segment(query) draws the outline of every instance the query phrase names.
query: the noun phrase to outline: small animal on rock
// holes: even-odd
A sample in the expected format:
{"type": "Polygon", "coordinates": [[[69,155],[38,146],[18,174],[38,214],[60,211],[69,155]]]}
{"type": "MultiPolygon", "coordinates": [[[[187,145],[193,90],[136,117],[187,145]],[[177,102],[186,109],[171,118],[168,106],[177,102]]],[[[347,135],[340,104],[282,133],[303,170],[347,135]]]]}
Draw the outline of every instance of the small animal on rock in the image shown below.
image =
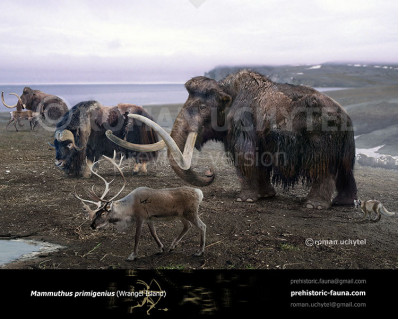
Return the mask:
{"type": "Polygon", "coordinates": [[[354,204],[356,209],[360,207],[363,213],[363,219],[368,219],[374,222],[378,222],[380,220],[381,216],[381,215],[390,216],[394,216],[395,212],[390,212],[384,207],[380,201],[376,200],[372,200],[362,201],[359,198],[358,200],[354,200],[354,204]],[[373,220],[372,216],[373,212],[376,216],[373,220]]]}

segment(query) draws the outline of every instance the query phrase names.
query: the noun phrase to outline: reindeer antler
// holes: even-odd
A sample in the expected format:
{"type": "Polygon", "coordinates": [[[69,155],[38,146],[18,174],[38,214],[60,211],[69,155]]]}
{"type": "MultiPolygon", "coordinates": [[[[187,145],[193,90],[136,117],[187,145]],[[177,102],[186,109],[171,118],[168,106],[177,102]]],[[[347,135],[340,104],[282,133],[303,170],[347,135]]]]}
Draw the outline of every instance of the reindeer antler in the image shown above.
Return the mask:
{"type": "Polygon", "coordinates": [[[83,209],[88,213],[90,218],[92,218],[94,215],[94,211],[88,206],[90,205],[85,204],[85,202],[96,205],[97,206],[97,210],[101,205],[101,202],[96,202],[89,200],[83,199],[77,195],[76,190],[76,185],[74,188],[74,197],[81,201],[82,205],[83,205],[83,209]]]}
{"type": "Polygon", "coordinates": [[[110,199],[105,201],[105,197],[108,193],[110,189],[110,185],[114,180],[114,179],[109,182],[106,181],[106,179],[94,171],[93,167],[102,160],[102,159],[95,162],[93,164],[90,168],[91,172],[98,177],[103,181],[105,185],[105,189],[103,193],[100,197],[94,192],[94,184],[90,191],[88,191],[90,197],[95,200],[101,202],[109,202],[115,199],[123,190],[126,185],[126,180],[122,171],[121,166],[123,160],[123,156],[121,156],[119,163],[118,165],[116,162],[116,151],[114,151],[114,154],[112,159],[104,155],[102,156],[108,161],[118,170],[122,177],[124,181],[124,183],[122,187],[117,194],[110,199]]]}
{"type": "Polygon", "coordinates": [[[121,168],[121,166],[123,159],[123,155],[117,165],[116,160],[116,151],[115,151],[112,159],[106,156],[102,156],[113,165],[118,170],[121,175],[123,179],[124,183],[122,187],[117,194],[110,199],[106,200],[105,197],[110,191],[110,185],[114,180],[114,179],[109,182],[92,168],[98,163],[104,159],[101,159],[94,162],[90,168],[91,172],[96,176],[103,181],[105,185],[105,189],[102,195],[98,196],[94,191],[94,184],[91,189],[87,191],[88,195],[93,200],[87,200],[82,198],[78,196],[75,188],[74,196],[81,201],[83,205],[85,210],[92,214],[95,212],[90,209],[90,207],[84,202],[96,205],[98,210],[100,208],[101,204],[105,202],[110,202],[120,195],[120,194],[124,189],[126,185],[126,180],[121,168]]]}
{"type": "Polygon", "coordinates": [[[114,154],[112,159],[106,156],[103,157],[110,162],[119,172],[121,175],[123,179],[124,183],[122,187],[116,195],[109,200],[107,201],[111,201],[118,197],[124,189],[126,185],[126,180],[124,175],[121,169],[121,165],[123,160],[123,156],[122,154],[119,163],[118,165],[115,161],[116,157],[116,151],[114,151],[114,154]]]}
{"type": "Polygon", "coordinates": [[[97,163],[101,162],[101,160],[97,160],[99,161],[94,162],[92,166],[90,167],[90,171],[96,176],[102,180],[105,184],[105,189],[101,197],[98,197],[95,193],[93,187],[94,189],[94,184],[93,186],[91,190],[91,191],[88,192],[89,194],[92,198],[101,202],[104,201],[105,196],[107,195],[110,189],[109,188],[109,187],[112,182],[108,182],[100,175],[96,172],[95,172],[93,168],[97,163]]]}

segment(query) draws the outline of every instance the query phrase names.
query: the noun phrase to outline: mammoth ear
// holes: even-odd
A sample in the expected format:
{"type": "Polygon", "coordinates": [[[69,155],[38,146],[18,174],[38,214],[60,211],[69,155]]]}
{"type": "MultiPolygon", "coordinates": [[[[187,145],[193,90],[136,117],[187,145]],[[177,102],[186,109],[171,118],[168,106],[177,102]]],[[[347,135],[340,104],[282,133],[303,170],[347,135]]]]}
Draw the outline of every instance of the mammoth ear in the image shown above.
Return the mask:
{"type": "Polygon", "coordinates": [[[230,104],[232,100],[231,96],[222,91],[217,92],[219,93],[219,100],[223,106],[224,108],[230,104]]]}
{"type": "Polygon", "coordinates": [[[226,119],[226,115],[225,110],[231,103],[232,99],[231,96],[220,90],[218,93],[218,97],[219,101],[217,109],[217,123],[218,127],[224,127],[226,119]]]}

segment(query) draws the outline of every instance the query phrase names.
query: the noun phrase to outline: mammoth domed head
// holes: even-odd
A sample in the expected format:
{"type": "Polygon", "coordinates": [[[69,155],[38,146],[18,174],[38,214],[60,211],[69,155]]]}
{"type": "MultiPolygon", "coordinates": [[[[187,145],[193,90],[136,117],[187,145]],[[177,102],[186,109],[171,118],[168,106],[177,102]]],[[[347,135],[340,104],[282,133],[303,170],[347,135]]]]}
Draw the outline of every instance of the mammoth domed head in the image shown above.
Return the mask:
{"type": "Polygon", "coordinates": [[[174,124],[172,131],[193,131],[198,133],[198,139],[207,137],[201,134],[204,129],[209,130],[220,131],[224,123],[224,113],[226,108],[231,102],[231,96],[224,92],[222,87],[215,80],[202,76],[197,76],[186,82],[185,86],[189,94],[189,95],[178,116],[174,124]]]}
{"type": "Polygon", "coordinates": [[[164,140],[152,145],[154,146],[128,143],[112,135],[112,132],[108,131],[105,135],[113,142],[127,149],[141,151],[158,151],[166,145],[168,148],[168,157],[170,164],[177,175],[185,181],[196,186],[206,186],[213,182],[215,175],[211,170],[207,170],[203,175],[199,174],[192,169],[191,163],[194,147],[200,150],[202,145],[209,140],[221,140],[227,131],[224,127],[226,109],[228,108],[231,103],[232,99],[215,80],[202,76],[198,76],[189,80],[185,85],[189,95],[178,115],[172,128],[170,135],[157,124],[149,119],[133,114],[129,114],[128,116],[139,120],[146,124],[156,131],[161,137],[164,140]]]}
{"type": "Polygon", "coordinates": [[[12,105],[10,105],[5,102],[4,96],[4,92],[1,93],[1,98],[4,106],[8,108],[15,108],[18,110],[28,109],[32,109],[31,107],[31,103],[34,97],[35,93],[35,91],[28,87],[25,87],[21,96],[20,96],[16,93],[9,93],[9,95],[13,95],[17,97],[18,100],[16,104],[12,105]]]}

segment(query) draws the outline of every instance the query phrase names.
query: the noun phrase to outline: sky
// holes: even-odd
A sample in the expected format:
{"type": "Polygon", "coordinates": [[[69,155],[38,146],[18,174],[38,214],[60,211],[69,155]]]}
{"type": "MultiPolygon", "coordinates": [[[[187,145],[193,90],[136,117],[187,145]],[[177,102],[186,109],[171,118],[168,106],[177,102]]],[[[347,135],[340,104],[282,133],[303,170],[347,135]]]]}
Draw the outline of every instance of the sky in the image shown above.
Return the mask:
{"type": "Polygon", "coordinates": [[[137,82],[184,82],[194,76],[201,75],[218,65],[248,65],[317,64],[326,62],[381,63],[398,63],[398,0],[277,0],[250,1],[228,0],[71,0],[39,0],[34,2],[22,0],[1,0],[2,14],[0,20],[0,83],[63,83],[106,82],[132,83],[137,82]]]}

